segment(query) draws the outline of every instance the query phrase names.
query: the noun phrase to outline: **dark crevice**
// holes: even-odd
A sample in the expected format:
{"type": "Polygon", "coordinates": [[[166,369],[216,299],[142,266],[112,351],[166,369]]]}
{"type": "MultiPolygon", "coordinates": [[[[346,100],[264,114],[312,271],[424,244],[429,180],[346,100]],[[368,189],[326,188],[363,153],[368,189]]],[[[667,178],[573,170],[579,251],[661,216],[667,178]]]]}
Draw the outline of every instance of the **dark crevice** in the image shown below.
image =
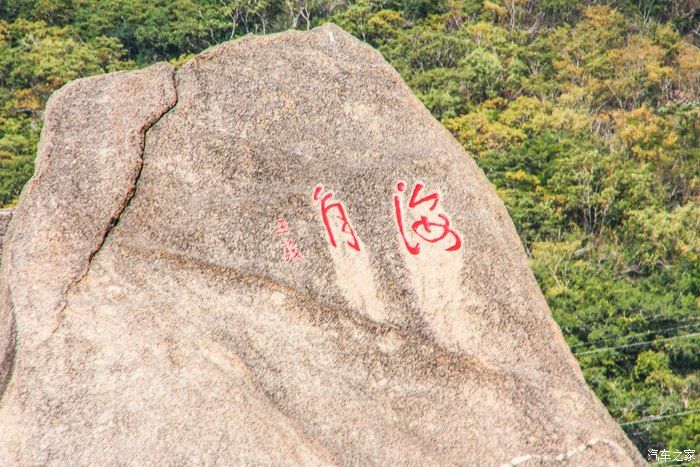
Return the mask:
{"type": "MultiPolygon", "coordinates": [[[[118,212],[110,220],[95,248],[89,253],[84,270],[79,276],[67,285],[63,294],[63,299],[56,312],[56,323],[52,329],[51,336],[60,327],[68,301],[69,294],[87,275],[90,270],[95,255],[104,247],[111,233],[134,198],[144,165],[144,156],[146,141],[149,130],[177,105],[179,99],[174,69],[170,76],[172,83],[174,95],[174,100],[160,115],[151,122],[147,123],[141,131],[142,136],[139,165],[132,183],[118,212]]],[[[16,364],[17,330],[17,325],[14,307],[9,289],[6,292],[6,300],[8,300],[10,329],[8,344],[1,354],[0,367],[0,403],[12,378],[16,364]]]]}
{"type": "Polygon", "coordinates": [[[9,384],[14,368],[16,351],[17,331],[14,310],[8,293],[7,299],[9,303],[9,339],[6,348],[3,350],[4,354],[4,358],[0,362],[0,403],[1,405],[5,390],[9,385],[9,384]]]}
{"type": "Polygon", "coordinates": [[[59,309],[56,314],[56,323],[51,334],[53,334],[59,328],[64,316],[64,312],[68,302],[68,298],[71,291],[82,282],[89,272],[94,258],[106,243],[113,230],[118,224],[123,214],[130,205],[136,193],[143,169],[145,148],[149,130],[161,120],[166,115],[177,106],[179,99],[175,74],[176,70],[173,70],[170,77],[172,81],[173,89],[175,96],[173,103],[159,116],[142,129],[143,139],[142,137],[139,165],[136,174],[129,190],[118,212],[112,217],[97,246],[92,250],[88,256],[84,270],[78,277],[66,286],[63,299],[59,309]]]}

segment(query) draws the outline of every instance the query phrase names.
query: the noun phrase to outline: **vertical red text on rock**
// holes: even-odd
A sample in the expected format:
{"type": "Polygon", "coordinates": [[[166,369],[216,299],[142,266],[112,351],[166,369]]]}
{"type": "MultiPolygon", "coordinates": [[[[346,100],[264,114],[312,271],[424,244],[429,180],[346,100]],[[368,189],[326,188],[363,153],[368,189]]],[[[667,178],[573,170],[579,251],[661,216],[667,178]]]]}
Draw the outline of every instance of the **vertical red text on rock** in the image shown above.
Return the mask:
{"type": "Polygon", "coordinates": [[[301,252],[295,240],[289,237],[289,228],[285,219],[281,218],[276,221],[277,225],[277,233],[280,238],[281,236],[281,243],[283,250],[283,257],[284,261],[301,260],[302,256],[301,252]]]}
{"type": "Polygon", "coordinates": [[[288,225],[285,219],[282,218],[277,220],[277,234],[280,235],[285,235],[289,233],[289,230],[288,225]]]}
{"type": "Polygon", "coordinates": [[[423,183],[417,182],[414,186],[409,199],[407,214],[402,211],[402,198],[406,188],[406,184],[400,180],[396,185],[397,193],[393,197],[395,215],[398,228],[405,247],[411,255],[418,255],[421,250],[421,242],[445,245],[445,251],[455,251],[461,248],[462,242],[460,234],[450,226],[450,219],[448,215],[435,209],[439,207],[440,193],[428,191],[423,183]]]}
{"type": "Polygon", "coordinates": [[[334,248],[338,248],[339,242],[343,243],[353,250],[361,251],[360,241],[352,226],[348,217],[344,206],[342,202],[335,199],[335,195],[332,191],[323,192],[323,186],[319,184],[315,188],[313,192],[313,200],[318,203],[320,207],[321,217],[327,233],[330,243],[334,248]]]}

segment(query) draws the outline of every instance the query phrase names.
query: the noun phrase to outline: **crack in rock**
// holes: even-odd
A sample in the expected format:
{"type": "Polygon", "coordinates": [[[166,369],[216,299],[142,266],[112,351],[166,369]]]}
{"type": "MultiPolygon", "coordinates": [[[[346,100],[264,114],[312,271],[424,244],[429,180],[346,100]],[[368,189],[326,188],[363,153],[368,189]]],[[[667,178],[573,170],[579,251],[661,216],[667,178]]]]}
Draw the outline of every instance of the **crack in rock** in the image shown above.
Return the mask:
{"type": "Polygon", "coordinates": [[[56,322],[51,332],[50,337],[58,330],[65,316],[65,310],[68,304],[68,298],[72,290],[76,288],[84,279],[88,275],[94,258],[105,245],[110,234],[120,221],[121,217],[131,203],[136,192],[141,176],[144,164],[144,155],[147,137],[150,129],[155,125],[177,105],[178,101],[178,96],[177,83],[175,77],[176,70],[169,76],[172,81],[174,96],[173,102],[169,104],[160,115],[151,122],[147,122],[141,131],[142,137],[139,161],[139,165],[130,187],[117,213],[111,219],[103,233],[98,244],[89,254],[83,272],[76,278],[66,286],[63,296],[63,300],[59,308],[56,313],[56,322]]]}

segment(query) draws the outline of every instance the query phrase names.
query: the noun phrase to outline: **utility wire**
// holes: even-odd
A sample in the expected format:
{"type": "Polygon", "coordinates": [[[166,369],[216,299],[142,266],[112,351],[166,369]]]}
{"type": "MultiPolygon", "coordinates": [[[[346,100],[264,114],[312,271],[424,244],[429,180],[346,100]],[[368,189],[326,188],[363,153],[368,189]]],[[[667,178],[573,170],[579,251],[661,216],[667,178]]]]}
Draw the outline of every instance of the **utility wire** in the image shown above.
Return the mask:
{"type": "Polygon", "coordinates": [[[674,336],[670,337],[653,339],[646,341],[635,343],[615,346],[599,348],[591,350],[587,350],[582,352],[576,353],[575,356],[580,356],[593,353],[601,352],[607,350],[611,350],[639,346],[651,343],[658,341],[667,341],[676,339],[685,338],[696,336],[700,336],[700,332],[696,332],[678,336],[674,336]]]}
{"type": "Polygon", "coordinates": [[[683,411],[670,414],[666,415],[659,415],[648,417],[630,422],[620,423],[620,426],[626,426],[652,422],[660,421],[664,419],[690,414],[696,413],[700,413],[700,409],[695,409],[693,410],[683,411]]]}
{"type": "Polygon", "coordinates": [[[700,317],[692,317],[676,318],[663,314],[658,314],[653,316],[648,319],[645,319],[641,322],[646,323],[653,323],[661,321],[673,321],[682,322],[696,320],[700,319],[700,317]]]}
{"type": "MultiPolygon", "coordinates": [[[[694,323],[690,324],[668,328],[656,331],[654,330],[650,330],[643,332],[638,333],[612,337],[571,345],[570,348],[573,349],[577,347],[586,346],[598,343],[605,342],[617,339],[624,338],[628,339],[632,337],[640,336],[652,333],[665,333],[665,332],[677,329],[682,329],[691,327],[700,326],[700,323],[694,323]]],[[[700,317],[692,318],[697,321],[700,317]]]]}

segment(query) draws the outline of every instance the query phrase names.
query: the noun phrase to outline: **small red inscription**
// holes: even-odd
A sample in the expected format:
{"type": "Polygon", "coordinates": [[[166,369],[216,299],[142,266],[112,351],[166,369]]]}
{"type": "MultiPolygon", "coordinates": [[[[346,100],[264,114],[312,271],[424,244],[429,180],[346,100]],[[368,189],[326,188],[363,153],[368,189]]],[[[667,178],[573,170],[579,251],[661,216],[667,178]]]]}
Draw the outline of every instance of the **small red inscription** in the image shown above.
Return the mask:
{"type": "Polygon", "coordinates": [[[281,218],[276,221],[277,225],[277,234],[281,237],[281,242],[283,249],[283,257],[284,261],[300,260],[303,258],[300,250],[294,239],[289,238],[289,228],[285,219],[281,218]]]}
{"type": "MultiPolygon", "coordinates": [[[[410,224],[410,229],[418,238],[430,243],[437,243],[445,240],[450,242],[445,251],[456,251],[462,246],[462,240],[458,232],[450,227],[450,220],[448,216],[438,212],[434,212],[440,201],[439,194],[435,192],[430,192],[426,189],[423,195],[421,192],[426,186],[419,181],[414,187],[408,204],[409,210],[414,210],[420,207],[427,208],[427,213],[424,209],[422,214],[413,217],[418,219],[410,224]]],[[[406,186],[404,182],[398,182],[396,186],[398,193],[394,195],[394,207],[397,224],[405,246],[412,255],[418,255],[421,247],[420,240],[414,243],[410,243],[404,224],[404,217],[402,211],[401,195],[405,192],[406,186]]]]}
{"type": "Polygon", "coordinates": [[[289,231],[288,226],[285,219],[278,219],[277,222],[277,231],[278,235],[285,235],[290,232],[289,231]]]}
{"type": "Polygon", "coordinates": [[[284,250],[284,261],[298,260],[302,259],[301,252],[296,244],[295,240],[291,239],[283,239],[282,243],[284,250]]]}
{"type": "Polygon", "coordinates": [[[345,209],[341,201],[334,200],[335,194],[330,191],[323,193],[323,186],[319,184],[315,188],[313,194],[313,200],[320,203],[322,219],[328,235],[330,244],[337,248],[336,234],[345,239],[345,244],[351,248],[359,252],[361,250],[360,241],[351,225],[346,213],[345,209]]]}

